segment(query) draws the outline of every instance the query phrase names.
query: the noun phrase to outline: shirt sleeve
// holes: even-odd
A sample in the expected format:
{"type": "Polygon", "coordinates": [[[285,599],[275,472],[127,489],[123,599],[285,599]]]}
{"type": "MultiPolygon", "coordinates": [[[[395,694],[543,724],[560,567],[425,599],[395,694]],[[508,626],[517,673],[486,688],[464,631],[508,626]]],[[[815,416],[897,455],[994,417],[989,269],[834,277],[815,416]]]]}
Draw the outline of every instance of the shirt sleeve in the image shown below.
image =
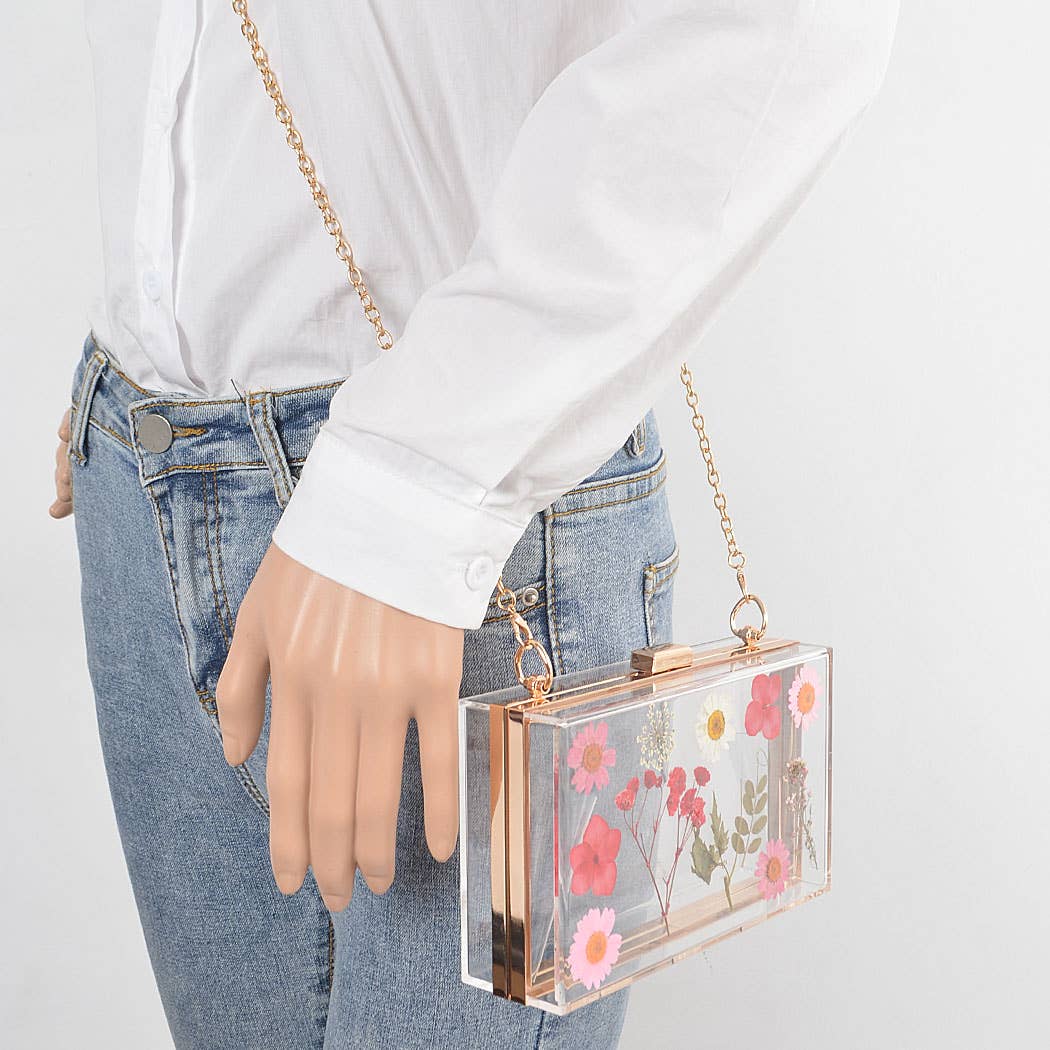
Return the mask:
{"type": "Polygon", "coordinates": [[[799,205],[881,85],[897,15],[897,0],[767,0],[745,4],[697,0],[664,5],[564,68],[541,95],[520,130],[465,262],[420,297],[397,344],[342,384],[273,538],[283,551],[326,577],[421,617],[466,629],[479,626],[504,562],[533,515],[583,479],[616,450],[676,372],[680,361],[799,205]]]}

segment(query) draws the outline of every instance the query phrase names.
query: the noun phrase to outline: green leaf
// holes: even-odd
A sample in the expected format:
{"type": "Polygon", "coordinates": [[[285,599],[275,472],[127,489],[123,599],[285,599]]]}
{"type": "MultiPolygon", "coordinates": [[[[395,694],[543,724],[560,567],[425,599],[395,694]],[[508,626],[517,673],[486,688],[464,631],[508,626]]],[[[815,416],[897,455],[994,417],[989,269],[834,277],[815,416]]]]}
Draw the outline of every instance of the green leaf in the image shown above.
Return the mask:
{"type": "Polygon", "coordinates": [[[745,792],[742,802],[743,807],[746,814],[751,815],[754,813],[754,797],[751,795],[745,792]]]}
{"type": "Polygon", "coordinates": [[[755,784],[750,780],[745,780],[744,785],[744,793],[745,797],[754,797],[755,793],[755,784]]]}
{"type": "Polygon", "coordinates": [[[692,850],[692,871],[709,885],[714,870],[717,865],[717,860],[707,845],[697,835],[692,850]]]}
{"type": "Polygon", "coordinates": [[[753,854],[758,851],[761,844],[760,839],[755,839],[749,846],[747,850],[748,854],[753,854]]]}
{"type": "Polygon", "coordinates": [[[712,794],[712,811],[711,822],[712,836],[719,860],[729,847],[729,837],[717,806],[717,799],[712,794]]]}
{"type": "Polygon", "coordinates": [[[758,835],[765,829],[767,822],[767,818],[764,814],[757,817],[756,818],[753,823],[751,829],[752,834],[758,835]]]}
{"type": "Polygon", "coordinates": [[[760,778],[757,785],[756,790],[759,794],[766,790],[768,779],[767,775],[763,774],[760,778]]]}
{"type": "Polygon", "coordinates": [[[742,835],[747,835],[749,832],[749,826],[747,821],[741,816],[737,816],[735,819],[735,826],[737,831],[742,835]]]}
{"type": "Polygon", "coordinates": [[[765,809],[767,801],[767,794],[764,793],[759,796],[755,803],[754,810],[755,813],[760,813],[765,809]]]}
{"type": "Polygon", "coordinates": [[[735,832],[732,835],[732,843],[734,851],[738,854],[745,854],[745,847],[744,840],[739,833],[735,832]]]}

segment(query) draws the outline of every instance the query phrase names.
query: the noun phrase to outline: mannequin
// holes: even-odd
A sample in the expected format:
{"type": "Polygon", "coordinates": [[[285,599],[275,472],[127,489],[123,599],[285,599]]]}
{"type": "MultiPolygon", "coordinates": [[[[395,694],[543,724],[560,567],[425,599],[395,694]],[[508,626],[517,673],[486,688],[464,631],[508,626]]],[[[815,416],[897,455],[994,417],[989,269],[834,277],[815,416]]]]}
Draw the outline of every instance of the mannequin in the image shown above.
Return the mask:
{"type": "MultiPolygon", "coordinates": [[[[232,645],[216,691],[225,757],[232,767],[245,762],[256,746],[263,723],[268,678],[273,680],[274,728],[266,766],[271,818],[271,860],[276,882],[283,894],[295,894],[312,867],[325,904],[333,913],[346,909],[358,867],[372,892],[384,894],[394,879],[396,823],[406,731],[413,717],[419,729],[427,843],[433,858],[444,863],[454,851],[458,829],[458,764],[456,714],[463,654],[463,630],[411,615],[320,576],[271,545],[240,609],[232,645]]],[[[67,409],[59,425],[55,477],[56,497],[48,512],[57,520],[73,514],[71,466],[69,457],[70,415],[67,409]]]]}

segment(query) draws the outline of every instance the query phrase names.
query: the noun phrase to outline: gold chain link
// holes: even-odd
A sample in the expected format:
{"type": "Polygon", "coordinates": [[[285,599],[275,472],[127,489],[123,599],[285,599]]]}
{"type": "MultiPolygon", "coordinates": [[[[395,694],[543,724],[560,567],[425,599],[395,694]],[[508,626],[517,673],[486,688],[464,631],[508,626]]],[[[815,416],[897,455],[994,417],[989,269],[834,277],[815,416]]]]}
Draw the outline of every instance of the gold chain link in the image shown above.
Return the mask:
{"type": "MultiPolygon", "coordinates": [[[[359,296],[365,317],[373,326],[380,349],[387,352],[393,345],[393,338],[382,322],[380,311],[354,261],[354,253],[325,189],[316,176],[314,162],[306,151],[265,50],[261,45],[257,28],[247,12],[247,0],[232,0],[232,8],[241,20],[241,31],[249,44],[253,60],[260,72],[266,92],[274,103],[275,115],[286,131],[286,141],[296,154],[299,167],[321,212],[325,228],[336,241],[336,254],[345,265],[349,282],[359,296]]],[[[679,376],[686,389],[686,400],[692,411],[692,423],[697,435],[728,549],[728,564],[735,572],[742,595],[729,618],[732,632],[750,646],[763,636],[766,625],[765,608],[756,596],[748,593],[743,568],[746,558],[736,541],[719,474],[715,466],[690,369],[683,362],[679,376]],[[755,604],[763,614],[761,627],[736,627],[736,616],[746,604],[755,604]]],[[[497,606],[509,616],[516,643],[515,670],[519,681],[533,697],[543,697],[553,683],[553,664],[543,644],[534,637],[525,619],[517,610],[514,592],[505,586],[502,575],[497,580],[497,606]],[[530,650],[538,656],[543,668],[541,674],[525,674],[524,659],[530,650]]]]}
{"type": "Polygon", "coordinates": [[[275,115],[286,131],[286,142],[296,153],[299,167],[311,191],[314,200],[321,213],[325,228],[335,240],[335,254],[345,265],[348,281],[359,297],[364,315],[375,331],[377,343],[382,351],[390,350],[394,339],[383,324],[379,308],[368,289],[361,272],[355,263],[353,248],[343,232],[342,226],[323,185],[317,178],[314,162],[304,148],[301,136],[295,125],[292,113],[285,100],[277,79],[270,66],[267,53],[260,43],[257,27],[248,14],[246,0],[232,0],[233,11],[241,18],[241,31],[250,46],[252,57],[261,75],[267,93],[274,103],[275,115]]]}

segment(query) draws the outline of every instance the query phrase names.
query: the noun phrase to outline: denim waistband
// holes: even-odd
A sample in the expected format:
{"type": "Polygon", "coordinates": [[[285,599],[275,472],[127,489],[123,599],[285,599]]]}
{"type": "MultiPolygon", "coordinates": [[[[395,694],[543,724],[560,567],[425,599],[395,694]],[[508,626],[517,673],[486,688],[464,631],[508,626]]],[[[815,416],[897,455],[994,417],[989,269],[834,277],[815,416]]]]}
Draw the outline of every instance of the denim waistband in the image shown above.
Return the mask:
{"type": "MultiPolygon", "coordinates": [[[[317,434],[328,417],[331,399],[346,377],[284,389],[244,390],[241,397],[210,398],[142,388],[123,372],[113,356],[89,332],[73,378],[70,453],[82,463],[86,458],[88,425],[108,434],[135,455],[142,486],[175,472],[232,469],[270,470],[279,504],[286,505],[295,483],[294,469],[303,464],[317,434]],[[170,445],[161,451],[152,450],[139,434],[144,421],[151,416],[161,416],[170,428],[170,445]]],[[[637,470],[649,460],[663,459],[652,409],[630,433],[619,451],[580,485],[585,486],[637,470]]]]}

